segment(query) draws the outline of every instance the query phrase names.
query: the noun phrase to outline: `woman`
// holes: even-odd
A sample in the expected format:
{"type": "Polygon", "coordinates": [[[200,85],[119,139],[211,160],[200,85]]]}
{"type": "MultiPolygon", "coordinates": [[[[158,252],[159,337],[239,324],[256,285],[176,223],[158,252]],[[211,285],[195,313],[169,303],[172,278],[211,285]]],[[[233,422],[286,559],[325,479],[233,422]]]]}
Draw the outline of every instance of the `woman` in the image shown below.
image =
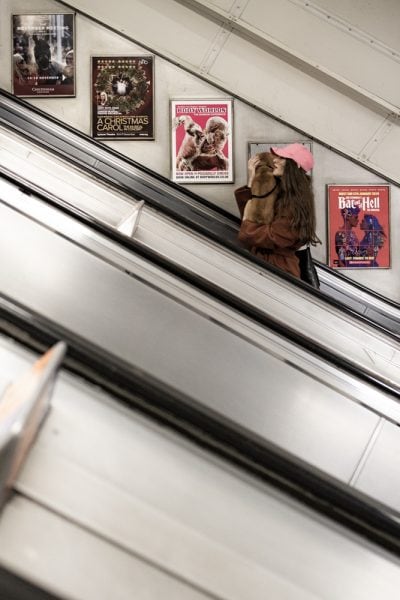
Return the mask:
{"type": "Polygon", "coordinates": [[[273,155],[273,175],[276,179],[278,188],[278,194],[275,202],[273,218],[270,224],[260,224],[256,222],[254,206],[250,201],[252,197],[251,187],[259,161],[258,157],[252,157],[248,163],[249,176],[247,185],[236,190],[235,195],[242,221],[239,233],[239,240],[256,256],[296,277],[300,278],[299,260],[295,251],[305,244],[315,245],[320,242],[315,232],[316,223],[314,201],[311,179],[307,174],[313,167],[314,162],[311,152],[304,146],[298,143],[294,143],[282,148],[270,148],[273,155]]]}

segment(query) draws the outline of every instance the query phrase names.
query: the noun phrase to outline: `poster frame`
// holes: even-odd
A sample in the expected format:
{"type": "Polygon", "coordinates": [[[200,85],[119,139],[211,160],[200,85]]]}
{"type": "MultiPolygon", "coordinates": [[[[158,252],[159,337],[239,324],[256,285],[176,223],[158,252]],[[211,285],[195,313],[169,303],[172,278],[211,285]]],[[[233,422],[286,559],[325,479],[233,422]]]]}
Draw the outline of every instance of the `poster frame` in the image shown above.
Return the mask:
{"type": "MultiPolygon", "coordinates": [[[[18,97],[25,98],[63,98],[76,97],[76,12],[36,12],[16,12],[11,15],[11,89],[13,94],[18,97]],[[16,31],[15,17],[35,17],[42,16],[55,17],[59,16],[72,16],[72,38],[73,62],[72,61],[73,76],[72,91],[68,93],[59,94],[61,84],[48,84],[55,87],[54,93],[44,93],[46,86],[40,86],[32,82],[31,86],[36,88],[36,93],[20,92],[16,83],[16,70],[14,57],[17,53],[15,51],[15,43],[16,31]]],[[[32,38],[34,34],[30,34],[29,38],[32,38]]]]}
{"type": "Polygon", "coordinates": [[[327,242],[327,256],[328,266],[336,270],[364,270],[391,269],[390,204],[391,200],[391,185],[385,183],[359,184],[355,183],[345,184],[337,184],[331,183],[326,185],[327,242]],[[340,212],[347,208],[357,210],[357,226],[354,226],[354,236],[347,241],[348,247],[354,248],[354,253],[342,255],[344,264],[340,265],[340,258],[336,250],[337,234],[343,229],[342,236],[344,236],[345,215],[340,212]],[[372,227],[367,230],[366,225],[372,227]]]}
{"type": "MultiPolygon", "coordinates": [[[[206,98],[170,98],[170,148],[171,180],[179,184],[229,184],[234,182],[234,165],[233,144],[234,122],[234,105],[233,98],[228,97],[218,98],[206,98]],[[178,168],[178,156],[181,151],[186,123],[178,122],[179,117],[188,116],[190,119],[190,113],[196,113],[192,131],[203,133],[207,123],[213,116],[222,118],[226,123],[224,130],[225,142],[220,151],[222,155],[221,159],[217,158],[217,153],[201,153],[193,147],[197,160],[202,160],[214,165],[212,169],[202,168],[194,169],[187,165],[183,169],[178,168]],[[218,169],[215,163],[221,164],[221,160],[228,162],[227,169],[218,169]],[[189,108],[193,109],[189,113],[189,108]]],[[[181,155],[181,166],[185,164],[186,159],[181,155]]],[[[203,145],[207,139],[207,134],[201,143],[203,145]]]]}
{"type": "MultiPolygon", "coordinates": [[[[123,54],[116,54],[92,55],[90,58],[90,81],[91,93],[90,97],[91,107],[90,115],[91,123],[91,136],[95,139],[104,141],[108,140],[131,141],[154,141],[155,137],[155,79],[154,75],[155,61],[155,55],[147,53],[123,54]],[[147,111],[139,107],[135,107],[130,114],[125,113],[121,110],[114,110],[114,107],[105,107],[103,115],[97,100],[98,94],[105,91],[112,83],[107,83],[105,88],[99,92],[99,86],[97,86],[97,76],[98,62],[95,65],[95,61],[108,61],[109,63],[119,60],[121,65],[130,61],[137,61],[139,66],[143,68],[145,77],[142,79],[150,90],[150,97],[145,103],[145,108],[149,107],[147,111]],[[98,119],[102,117],[110,120],[106,125],[111,127],[114,120],[114,126],[119,125],[124,127],[129,125],[138,129],[125,134],[120,134],[108,131],[107,134],[100,134],[98,127],[99,123],[98,119]],[[149,126],[147,133],[143,132],[139,127],[146,126],[145,121],[147,117],[149,126]],[[127,123],[122,119],[132,119],[137,122],[127,123]],[[151,67],[145,67],[148,63],[151,67]],[[142,65],[140,61],[145,61],[142,65]]],[[[112,98],[118,96],[111,94],[112,98]]]]}

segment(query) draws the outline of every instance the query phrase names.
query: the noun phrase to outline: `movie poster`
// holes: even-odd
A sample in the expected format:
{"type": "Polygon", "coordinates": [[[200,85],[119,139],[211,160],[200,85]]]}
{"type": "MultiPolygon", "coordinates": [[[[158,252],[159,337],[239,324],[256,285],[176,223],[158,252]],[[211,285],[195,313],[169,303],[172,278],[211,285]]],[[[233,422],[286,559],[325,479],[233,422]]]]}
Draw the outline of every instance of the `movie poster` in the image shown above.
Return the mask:
{"type": "Polygon", "coordinates": [[[154,56],[122,56],[92,57],[92,137],[106,139],[123,139],[150,140],[154,139],[154,56]]]}
{"type": "Polygon", "coordinates": [[[74,35],[74,13],[63,14],[58,13],[56,14],[20,14],[12,16],[13,64],[12,86],[14,95],[24,97],[48,97],[75,96],[75,82],[74,35]]]}
{"type": "Polygon", "coordinates": [[[171,100],[171,142],[172,180],[179,183],[228,183],[233,182],[233,160],[232,151],[233,113],[232,100],[220,99],[216,100],[171,100]]]}
{"type": "Polygon", "coordinates": [[[328,256],[329,266],[336,269],[390,268],[389,202],[390,198],[390,185],[327,185],[327,203],[329,245],[328,256]]]}

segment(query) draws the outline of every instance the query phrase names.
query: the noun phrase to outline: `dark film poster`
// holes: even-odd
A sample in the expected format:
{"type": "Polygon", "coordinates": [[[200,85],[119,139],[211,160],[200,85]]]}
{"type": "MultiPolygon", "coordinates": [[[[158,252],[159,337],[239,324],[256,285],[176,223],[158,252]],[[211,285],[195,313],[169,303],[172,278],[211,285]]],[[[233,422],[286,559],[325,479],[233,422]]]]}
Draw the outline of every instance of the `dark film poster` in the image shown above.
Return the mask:
{"type": "Polygon", "coordinates": [[[92,136],[96,138],[109,139],[154,139],[154,79],[153,75],[154,63],[154,56],[115,56],[111,57],[92,57],[92,136]]]}
{"type": "Polygon", "coordinates": [[[389,185],[327,185],[328,212],[329,256],[329,266],[338,269],[365,269],[390,268],[389,200],[390,192],[389,185]]]}
{"type": "Polygon", "coordinates": [[[13,64],[13,93],[18,96],[27,97],[45,97],[75,96],[75,88],[74,31],[74,13],[65,14],[21,14],[12,16],[13,64]]]}

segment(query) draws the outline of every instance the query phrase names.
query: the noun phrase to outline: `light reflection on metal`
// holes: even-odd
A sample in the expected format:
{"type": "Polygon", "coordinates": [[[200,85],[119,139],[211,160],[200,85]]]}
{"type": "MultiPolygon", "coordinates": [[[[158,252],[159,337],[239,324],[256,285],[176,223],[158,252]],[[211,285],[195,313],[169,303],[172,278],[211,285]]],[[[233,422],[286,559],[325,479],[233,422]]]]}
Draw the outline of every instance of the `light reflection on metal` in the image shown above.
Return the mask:
{"type": "Polygon", "coordinates": [[[144,200],[141,200],[135,207],[133,211],[125,218],[120,222],[117,228],[119,232],[124,234],[129,237],[133,237],[137,229],[140,219],[140,215],[144,205],[144,200]]]}

